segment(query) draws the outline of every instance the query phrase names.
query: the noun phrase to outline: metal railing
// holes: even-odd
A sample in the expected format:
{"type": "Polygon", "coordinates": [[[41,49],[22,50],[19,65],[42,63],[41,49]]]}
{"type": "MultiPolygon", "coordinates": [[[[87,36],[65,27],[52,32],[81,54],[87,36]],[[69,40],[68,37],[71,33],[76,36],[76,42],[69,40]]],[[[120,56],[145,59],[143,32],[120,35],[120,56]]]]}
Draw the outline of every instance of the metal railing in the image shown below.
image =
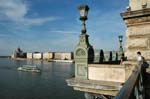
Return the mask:
{"type": "Polygon", "coordinates": [[[144,99],[145,95],[144,94],[143,79],[143,68],[142,63],[138,63],[138,64],[133,71],[133,72],[129,78],[125,83],[121,89],[116,96],[115,99],[144,99]]]}

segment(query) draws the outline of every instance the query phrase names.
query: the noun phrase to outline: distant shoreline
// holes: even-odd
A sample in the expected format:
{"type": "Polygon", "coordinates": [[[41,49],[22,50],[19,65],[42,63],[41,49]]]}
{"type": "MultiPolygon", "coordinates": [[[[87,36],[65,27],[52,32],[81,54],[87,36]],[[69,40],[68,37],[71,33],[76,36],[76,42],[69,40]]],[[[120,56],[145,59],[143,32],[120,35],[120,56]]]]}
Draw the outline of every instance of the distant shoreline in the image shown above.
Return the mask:
{"type": "Polygon", "coordinates": [[[21,58],[12,58],[10,59],[17,60],[29,60],[42,61],[55,62],[61,62],[74,63],[74,60],[62,60],[50,59],[33,59],[21,58]]]}
{"type": "Polygon", "coordinates": [[[11,56],[0,56],[0,58],[11,58],[11,56]]]}

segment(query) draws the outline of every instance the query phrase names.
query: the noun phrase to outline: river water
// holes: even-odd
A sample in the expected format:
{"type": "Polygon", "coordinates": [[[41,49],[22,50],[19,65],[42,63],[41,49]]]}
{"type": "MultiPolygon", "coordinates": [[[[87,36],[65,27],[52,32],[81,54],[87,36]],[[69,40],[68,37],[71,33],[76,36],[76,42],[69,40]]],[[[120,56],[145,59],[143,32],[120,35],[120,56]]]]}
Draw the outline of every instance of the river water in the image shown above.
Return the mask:
{"type": "Polygon", "coordinates": [[[70,87],[67,86],[66,79],[71,78],[71,77],[74,73],[74,64],[70,63],[58,63],[42,61],[36,61],[26,60],[18,61],[10,59],[4,58],[0,58],[0,99],[84,99],[84,94],[78,91],[75,91],[70,87]],[[40,73],[36,73],[19,71],[15,70],[20,66],[25,65],[27,64],[36,65],[43,71],[40,73]]]}

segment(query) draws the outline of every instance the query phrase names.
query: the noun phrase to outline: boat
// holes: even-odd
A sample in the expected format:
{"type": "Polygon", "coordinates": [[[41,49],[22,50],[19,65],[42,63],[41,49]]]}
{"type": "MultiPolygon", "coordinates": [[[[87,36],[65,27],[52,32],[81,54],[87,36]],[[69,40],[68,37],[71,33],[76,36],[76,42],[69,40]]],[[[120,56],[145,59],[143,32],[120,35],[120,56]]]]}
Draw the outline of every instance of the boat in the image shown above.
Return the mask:
{"type": "Polygon", "coordinates": [[[41,72],[41,70],[36,66],[28,65],[24,65],[22,66],[17,68],[17,70],[22,71],[26,71],[37,72],[41,72]]]}

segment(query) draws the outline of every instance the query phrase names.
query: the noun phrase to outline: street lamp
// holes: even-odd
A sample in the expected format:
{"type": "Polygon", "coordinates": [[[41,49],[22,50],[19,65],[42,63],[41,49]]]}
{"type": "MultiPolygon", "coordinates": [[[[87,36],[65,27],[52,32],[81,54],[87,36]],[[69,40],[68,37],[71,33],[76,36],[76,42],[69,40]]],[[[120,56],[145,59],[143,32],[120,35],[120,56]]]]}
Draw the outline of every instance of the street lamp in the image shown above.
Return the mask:
{"type": "Polygon", "coordinates": [[[87,18],[89,7],[86,5],[80,5],[78,9],[79,9],[80,15],[80,19],[82,22],[82,31],[81,29],[82,34],[86,34],[86,26],[85,21],[89,18],[87,18]]]}
{"type": "Polygon", "coordinates": [[[120,48],[122,48],[122,42],[123,36],[121,35],[118,36],[120,44],[120,48]]]}
{"type": "Polygon", "coordinates": [[[123,38],[123,36],[121,35],[118,36],[120,44],[119,53],[119,57],[120,59],[123,53],[124,53],[123,50],[122,44],[123,38]]]}

